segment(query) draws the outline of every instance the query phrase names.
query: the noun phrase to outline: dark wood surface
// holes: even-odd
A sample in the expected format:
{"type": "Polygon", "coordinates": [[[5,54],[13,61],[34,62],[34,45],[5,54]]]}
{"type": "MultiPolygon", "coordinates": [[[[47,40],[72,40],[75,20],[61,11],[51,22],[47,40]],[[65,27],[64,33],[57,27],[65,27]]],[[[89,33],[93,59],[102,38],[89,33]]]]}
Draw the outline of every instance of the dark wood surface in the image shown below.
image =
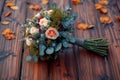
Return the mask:
{"type": "Polygon", "coordinates": [[[8,25],[2,25],[0,22],[0,51],[10,51],[14,53],[8,54],[1,54],[0,52],[0,80],[120,80],[120,23],[116,18],[116,16],[120,14],[120,0],[109,0],[109,4],[110,3],[107,7],[108,11],[108,16],[112,19],[113,23],[108,25],[101,24],[98,17],[103,16],[95,9],[94,4],[98,1],[96,0],[81,0],[80,4],[76,6],[72,4],[71,0],[49,0],[49,4],[45,6],[41,4],[41,0],[0,0],[0,21],[8,20],[11,18],[17,20],[12,22],[8,25]],[[40,61],[37,63],[28,63],[25,61],[25,57],[29,54],[29,50],[28,48],[24,48],[24,43],[20,41],[19,41],[22,37],[21,33],[20,35],[21,28],[18,22],[25,22],[25,18],[30,18],[38,12],[36,11],[30,10],[28,7],[28,2],[40,5],[40,6],[49,7],[52,2],[56,2],[57,3],[59,7],[63,8],[67,5],[69,5],[73,8],[72,12],[78,12],[78,17],[76,22],[78,22],[82,21],[89,24],[94,24],[96,28],[92,29],[83,31],[75,29],[74,32],[74,36],[85,39],[90,38],[106,37],[109,41],[110,44],[109,47],[108,57],[102,57],[98,55],[88,51],[80,47],[76,46],[72,46],[68,49],[63,51],[59,53],[59,58],[55,60],[50,62],[40,61]],[[19,8],[20,9],[16,11],[12,11],[12,15],[8,18],[4,18],[4,13],[10,10],[10,9],[5,6],[5,1],[14,1],[19,8]],[[5,39],[1,34],[2,31],[8,27],[14,31],[16,35],[16,39],[10,41],[5,39]]]}

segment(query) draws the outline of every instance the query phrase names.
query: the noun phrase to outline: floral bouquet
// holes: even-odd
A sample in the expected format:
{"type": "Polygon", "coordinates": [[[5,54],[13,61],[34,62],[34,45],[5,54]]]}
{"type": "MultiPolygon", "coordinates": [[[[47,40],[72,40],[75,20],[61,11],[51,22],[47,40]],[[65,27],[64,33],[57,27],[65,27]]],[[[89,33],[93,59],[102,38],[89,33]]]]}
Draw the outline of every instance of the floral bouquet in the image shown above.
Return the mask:
{"type": "Polygon", "coordinates": [[[106,56],[107,54],[108,45],[107,40],[103,38],[102,39],[98,39],[88,40],[90,39],[84,40],[78,39],[74,37],[73,36],[71,31],[74,27],[73,25],[77,17],[77,13],[70,14],[70,12],[71,8],[67,7],[63,10],[59,9],[55,4],[50,8],[46,9],[42,9],[38,14],[33,17],[33,19],[28,19],[26,20],[25,31],[25,36],[24,38],[27,46],[29,46],[30,52],[30,56],[29,54],[26,58],[26,61],[30,61],[32,60],[36,62],[37,62],[39,58],[42,60],[48,60],[57,58],[57,56],[60,50],[64,50],[62,49],[69,47],[69,43],[77,45],[82,47],[86,49],[94,52],[99,54],[103,56],[106,56]]]}

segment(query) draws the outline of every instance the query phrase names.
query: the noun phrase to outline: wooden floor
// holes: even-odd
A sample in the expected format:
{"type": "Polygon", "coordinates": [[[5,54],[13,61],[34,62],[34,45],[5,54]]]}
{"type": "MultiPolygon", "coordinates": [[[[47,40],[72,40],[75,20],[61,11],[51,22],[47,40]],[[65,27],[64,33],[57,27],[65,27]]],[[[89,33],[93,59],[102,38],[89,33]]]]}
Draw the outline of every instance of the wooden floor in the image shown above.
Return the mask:
{"type": "MultiPolygon", "coordinates": [[[[116,18],[116,16],[120,14],[120,0],[109,0],[110,4],[107,6],[108,12],[108,16],[112,19],[113,23],[108,25],[101,24],[99,20],[99,17],[103,14],[101,14],[95,9],[94,4],[98,1],[96,0],[81,0],[81,4],[80,4],[76,6],[71,3],[71,0],[49,0],[49,4],[45,6],[48,7],[54,2],[58,3],[58,6],[62,8],[66,5],[70,5],[73,9],[72,11],[74,12],[78,12],[79,16],[77,19],[77,23],[78,22],[82,21],[89,24],[94,24],[96,28],[84,31],[78,30],[77,29],[74,31],[74,35],[79,38],[88,39],[86,38],[91,38],[106,37],[109,41],[110,43],[109,48],[108,57],[102,57],[77,46],[74,46],[62,52],[60,52],[59,57],[58,59],[50,62],[40,61],[37,63],[28,63],[25,61],[25,57],[29,54],[29,50],[28,48],[24,48],[24,46],[23,42],[19,41],[22,37],[21,33],[20,35],[20,30],[22,29],[18,23],[13,21],[8,25],[2,25],[0,22],[0,51],[10,51],[15,53],[8,54],[3,53],[5,54],[0,53],[0,80],[120,80],[120,23],[116,18]],[[14,31],[16,35],[16,39],[9,41],[4,38],[1,34],[2,31],[8,27],[14,31]]],[[[30,10],[28,7],[28,2],[41,5],[42,7],[41,0],[0,0],[0,21],[9,20],[9,18],[17,20],[19,22],[25,22],[25,18],[30,18],[38,12],[36,11],[30,10]],[[10,9],[5,6],[5,1],[15,1],[16,5],[19,6],[20,9],[16,11],[12,11],[12,15],[8,18],[4,18],[4,13],[10,10],[10,9]]]]}

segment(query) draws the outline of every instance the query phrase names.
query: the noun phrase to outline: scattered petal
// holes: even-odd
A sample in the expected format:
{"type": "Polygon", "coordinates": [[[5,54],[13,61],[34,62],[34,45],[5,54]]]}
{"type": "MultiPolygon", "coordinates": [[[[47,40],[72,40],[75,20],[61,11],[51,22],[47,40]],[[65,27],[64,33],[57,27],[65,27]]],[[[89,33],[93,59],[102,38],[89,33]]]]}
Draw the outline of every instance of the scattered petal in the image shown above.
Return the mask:
{"type": "Polygon", "coordinates": [[[46,5],[46,3],[47,5],[49,1],[47,0],[42,0],[42,4],[46,5]]]}
{"type": "Polygon", "coordinates": [[[29,6],[30,9],[38,11],[41,10],[41,7],[38,5],[33,4],[29,6]]]}
{"type": "Polygon", "coordinates": [[[108,5],[109,4],[108,0],[99,0],[98,4],[99,3],[103,5],[108,5]]]}
{"type": "Polygon", "coordinates": [[[11,40],[15,38],[15,35],[13,31],[9,28],[5,29],[2,33],[2,34],[6,39],[11,40]]]}
{"type": "Polygon", "coordinates": [[[14,10],[18,10],[20,8],[17,6],[11,6],[13,7],[9,7],[14,10]]]}
{"type": "Polygon", "coordinates": [[[15,6],[15,3],[13,2],[7,1],[6,4],[7,7],[10,7],[15,6]]]}
{"type": "Polygon", "coordinates": [[[78,29],[80,30],[84,30],[94,28],[94,25],[82,23],[78,23],[77,26],[78,29]]]}
{"type": "Polygon", "coordinates": [[[109,24],[113,21],[107,16],[101,16],[100,19],[101,23],[105,24],[109,24]]]}
{"type": "Polygon", "coordinates": [[[9,11],[5,13],[4,16],[5,17],[6,17],[10,16],[12,12],[10,11],[9,11]]]}
{"type": "Polygon", "coordinates": [[[99,10],[100,9],[103,7],[101,4],[97,3],[96,5],[95,3],[95,8],[99,10]]]}
{"type": "Polygon", "coordinates": [[[72,2],[75,6],[76,5],[80,3],[80,0],[72,0],[72,2]]]}
{"type": "Polygon", "coordinates": [[[120,22],[120,15],[118,15],[117,18],[120,22]]]}
{"type": "Polygon", "coordinates": [[[11,22],[7,21],[3,21],[4,22],[0,22],[2,23],[0,24],[7,25],[11,22]]]}
{"type": "Polygon", "coordinates": [[[108,13],[108,10],[107,9],[103,7],[103,8],[100,9],[100,12],[104,14],[108,13]]]}

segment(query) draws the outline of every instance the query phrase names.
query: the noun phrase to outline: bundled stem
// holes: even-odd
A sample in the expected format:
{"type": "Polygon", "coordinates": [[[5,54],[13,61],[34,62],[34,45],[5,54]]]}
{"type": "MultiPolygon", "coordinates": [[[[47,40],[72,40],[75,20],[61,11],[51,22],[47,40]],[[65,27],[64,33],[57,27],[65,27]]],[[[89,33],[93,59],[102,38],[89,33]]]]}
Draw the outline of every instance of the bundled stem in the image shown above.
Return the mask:
{"type": "Polygon", "coordinates": [[[86,40],[75,39],[75,42],[72,44],[75,44],[84,48],[93,52],[97,53],[102,56],[106,56],[107,55],[108,45],[107,39],[103,38],[98,38],[100,39],[86,40]]]}

